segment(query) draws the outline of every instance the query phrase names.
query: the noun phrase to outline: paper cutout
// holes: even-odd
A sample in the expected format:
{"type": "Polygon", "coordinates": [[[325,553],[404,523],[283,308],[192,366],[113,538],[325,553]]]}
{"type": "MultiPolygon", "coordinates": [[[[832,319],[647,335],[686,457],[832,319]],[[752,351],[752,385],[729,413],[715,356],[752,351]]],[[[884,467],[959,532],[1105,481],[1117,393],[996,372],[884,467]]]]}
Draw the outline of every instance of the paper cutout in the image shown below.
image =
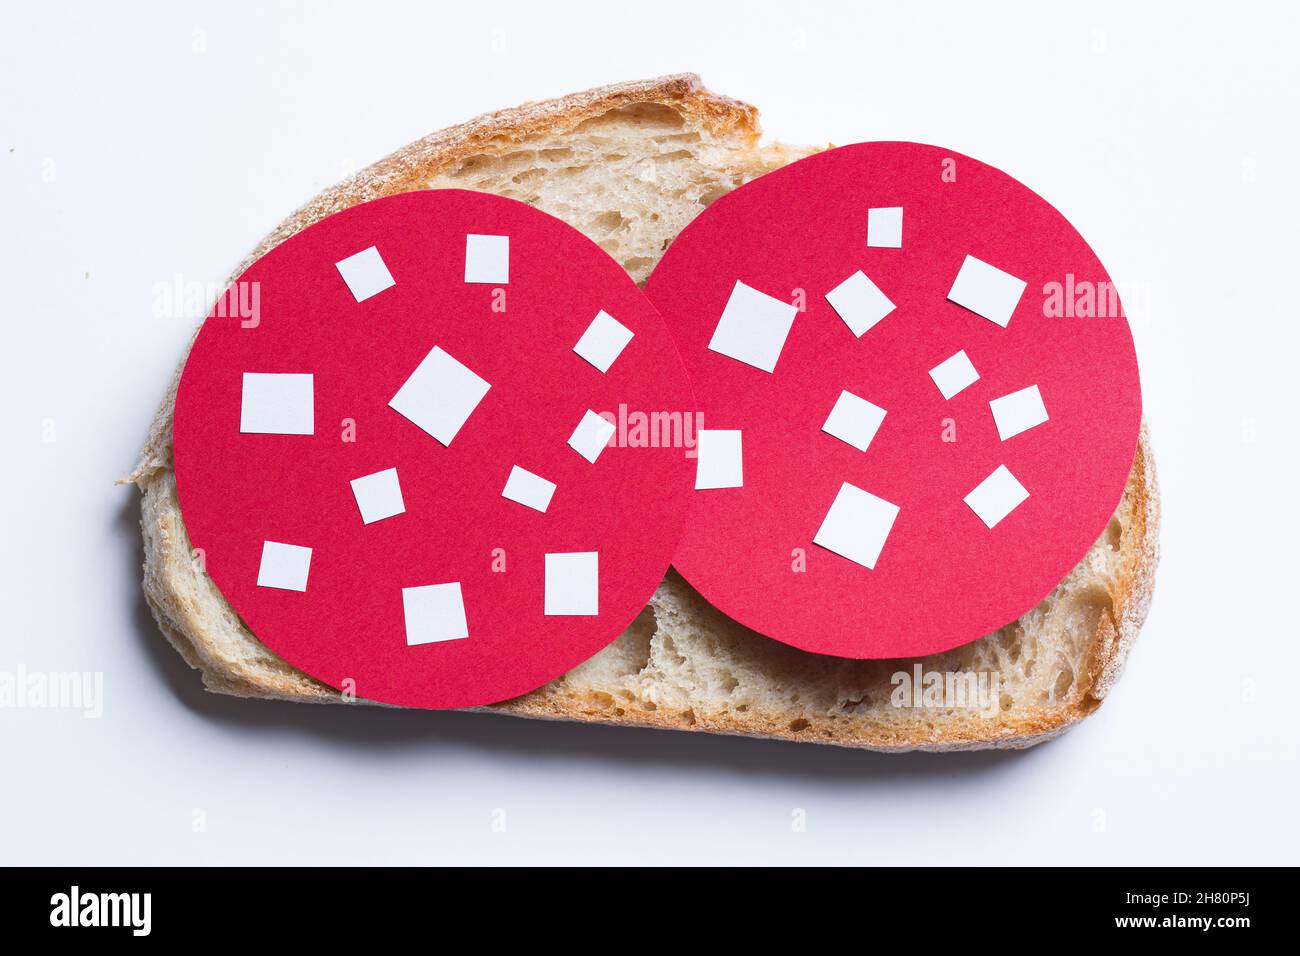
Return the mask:
{"type": "Polygon", "coordinates": [[[587,410],[568,440],[568,445],[589,462],[595,464],[599,456],[607,446],[616,429],[614,424],[593,411],[587,410]]]}
{"type": "Polygon", "coordinates": [[[177,387],[174,429],[175,482],[188,539],[204,556],[207,575],[258,640],[281,659],[326,684],[384,704],[443,708],[480,706],[528,693],[592,657],[627,628],[661,583],[687,518],[694,474],[695,403],[685,370],[662,318],[620,266],[580,232],[525,203],[467,190],[412,191],[342,210],[290,237],[254,263],[237,281],[259,284],[263,322],[252,328],[214,313],[199,331],[177,387]],[[315,433],[290,436],[240,433],[243,372],[313,374],[315,433]],[[545,554],[600,552],[596,614],[545,615],[545,554]],[[263,541],[311,546],[310,578],[305,594],[257,586],[263,541]],[[374,243],[398,284],[360,305],[333,265],[374,243]],[[469,235],[508,236],[508,296],[489,285],[464,282],[469,235]],[[603,375],[572,350],[601,309],[636,335],[603,375]],[[367,524],[351,481],[396,467],[405,512],[367,524]],[[407,618],[403,589],[459,583],[465,624],[437,613],[428,627],[407,618]],[[557,487],[542,513],[501,494],[515,464],[557,487]],[[589,462],[566,444],[588,408],[600,429],[589,462]],[[691,426],[683,441],[649,438],[643,420],[665,416],[691,426]],[[595,411],[627,424],[625,437],[595,411]]]}
{"type": "Polygon", "coordinates": [[[868,247],[885,248],[902,248],[902,229],[903,207],[881,207],[868,210],[868,220],[867,243],[868,247]]]}
{"type": "Polygon", "coordinates": [[[371,246],[336,263],[336,267],[357,302],[362,302],[395,285],[395,281],[375,246],[371,246]]]}
{"type": "Polygon", "coordinates": [[[632,331],[624,326],[602,309],[596,316],[575,345],[573,350],[586,361],[603,373],[607,373],[610,367],[633,337],[632,331]]]}
{"type": "Polygon", "coordinates": [[[695,486],[696,490],[732,488],[739,488],[743,486],[742,434],[740,430],[701,430],[697,434],[697,468],[695,486]]]}
{"type": "Polygon", "coordinates": [[[708,346],[711,350],[770,373],[774,370],[797,312],[796,306],[768,295],[736,280],[708,346]]]}
{"type": "Polygon", "coordinates": [[[980,379],[978,373],[964,350],[960,350],[930,370],[929,374],[945,400],[949,400],[980,379]]]}
{"type": "Polygon", "coordinates": [[[599,575],[598,570],[599,556],[597,552],[571,552],[567,553],[546,553],[545,558],[545,582],[544,613],[548,616],[593,616],[599,614],[599,575]]]}
{"type": "Polygon", "coordinates": [[[825,295],[826,299],[855,336],[860,337],[893,311],[895,306],[870,278],[858,270],[825,295]]]}
{"type": "Polygon", "coordinates": [[[964,497],[964,501],[981,520],[991,530],[1016,508],[1029,498],[1029,493],[1004,464],[1000,465],[983,481],[964,497]]]}
{"type": "Polygon", "coordinates": [[[369,524],[404,513],[405,507],[396,467],[384,470],[354,479],[349,483],[364,524],[369,524]]]}
{"type": "Polygon", "coordinates": [[[1050,420],[1037,385],[1035,384],[990,401],[990,408],[996,425],[1000,440],[1004,441],[1050,420]]]}
{"type": "Polygon", "coordinates": [[[468,638],[469,634],[460,582],[401,588],[401,593],[407,646],[416,646],[468,638]]]}
{"type": "Polygon", "coordinates": [[[869,569],[874,569],[900,510],[899,506],[845,482],[841,487],[814,538],[814,543],[869,569]]]}
{"type": "Polygon", "coordinates": [[[313,374],[250,373],[245,371],[242,377],[240,432],[247,433],[293,435],[312,435],[314,431],[313,374]]]}
{"type": "Polygon", "coordinates": [[[517,465],[512,468],[501,496],[545,514],[556,488],[555,484],[517,465]]]}
{"type": "Polygon", "coordinates": [[[489,383],[439,347],[434,347],[416,368],[389,402],[389,406],[443,444],[448,447],[490,388],[489,383]]]}
{"type": "Polygon", "coordinates": [[[258,587],[305,592],[307,583],[312,552],[312,548],[266,540],[263,545],[256,583],[258,587]]]}
{"type": "Polygon", "coordinates": [[[840,395],[822,427],[823,431],[862,451],[866,451],[884,419],[887,411],[845,390],[840,395]]]}
{"type": "Polygon", "coordinates": [[[500,235],[468,234],[466,238],[466,250],[464,279],[466,283],[501,285],[509,284],[509,236],[500,235]]]}
{"type": "MultiPolygon", "coordinates": [[[[1103,319],[1041,318],[1037,291],[1067,280],[1111,288],[1104,267],[1069,223],[1043,199],[1002,172],[948,149],[895,141],[829,149],[755,179],[711,203],[673,241],[644,288],[669,325],[690,372],[704,425],[743,431],[743,487],[693,493],[691,517],[672,564],[707,601],[749,629],[807,651],[849,658],[895,658],[933,654],[982,637],[1032,609],[1071,571],[1105,531],[1130,474],[1141,418],[1141,393],[1132,337],[1122,313],[1103,319]],[[770,376],[719,356],[710,348],[719,316],[735,293],[735,278],[801,305],[770,376]],[[845,483],[901,508],[872,570],[812,545],[845,483]],[[898,309],[858,338],[844,334],[841,316],[826,294],[861,270],[898,309]],[[965,258],[972,254],[1004,275],[1015,301],[985,310],[1010,324],[1000,326],[948,300],[965,258]],[[992,532],[980,526],[963,499],[1003,461],[1033,494],[992,532]],[[1050,404],[1051,421],[1002,444],[986,402],[1033,382],[1050,404]],[[822,430],[844,390],[889,411],[865,453],[822,430]],[[906,237],[900,250],[864,245],[873,210],[906,207],[906,237]],[[978,371],[946,381],[944,361],[964,350],[978,371]]],[[[842,550],[864,551],[857,539],[842,550]]]]}
{"type": "Polygon", "coordinates": [[[969,254],[965,258],[948,294],[947,298],[1004,328],[1008,326],[1013,313],[1027,285],[1024,281],[969,254]]]}

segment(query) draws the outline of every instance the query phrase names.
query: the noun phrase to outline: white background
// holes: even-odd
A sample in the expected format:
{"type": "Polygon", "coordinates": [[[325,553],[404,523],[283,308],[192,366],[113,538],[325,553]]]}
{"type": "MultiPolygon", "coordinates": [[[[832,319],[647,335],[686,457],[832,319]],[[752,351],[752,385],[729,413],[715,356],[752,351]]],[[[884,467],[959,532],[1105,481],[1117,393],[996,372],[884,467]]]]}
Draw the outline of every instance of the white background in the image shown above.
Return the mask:
{"type": "Polygon", "coordinates": [[[1296,767],[1297,311],[1299,38],[1296,5],[976,4],[657,3],[302,4],[155,4],[130,15],[109,4],[8,6],[0,39],[0,287],[3,291],[0,670],[103,671],[103,718],[62,710],[0,709],[0,863],[752,862],[931,863],[1297,862],[1296,767]],[[128,471],[193,326],[189,316],[153,314],[158,283],[222,280],[258,239],[301,202],[342,175],[428,132],[489,110],[613,81],[694,69],[713,89],[759,105],[769,135],[793,142],[911,139],[947,145],[1003,168],[1051,200],[1088,239],[1128,295],[1164,497],[1163,557],[1154,608],[1122,681],[1099,713],[1057,741],[1024,753],[886,756],[784,743],[443,714],[249,702],[209,695],[157,632],[139,594],[138,494],[113,482],[128,471]],[[807,832],[792,832],[794,809],[806,811],[807,832]],[[494,809],[506,810],[506,832],[491,830],[494,809]]]}

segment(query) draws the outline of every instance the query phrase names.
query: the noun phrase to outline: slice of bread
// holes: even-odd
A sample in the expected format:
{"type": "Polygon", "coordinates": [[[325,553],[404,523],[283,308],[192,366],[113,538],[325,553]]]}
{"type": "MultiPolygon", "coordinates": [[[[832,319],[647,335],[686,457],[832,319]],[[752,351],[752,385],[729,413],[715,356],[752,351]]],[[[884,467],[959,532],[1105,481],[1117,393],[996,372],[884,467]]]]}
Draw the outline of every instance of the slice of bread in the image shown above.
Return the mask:
{"type": "MultiPolygon", "coordinates": [[[[1157,557],[1158,499],[1153,461],[1144,428],[1126,491],[1105,533],[1055,591],[1026,616],[966,647],[916,660],[855,661],[808,654],[749,632],[712,608],[671,571],[640,616],[612,645],[582,665],[529,695],[482,710],[515,715],[786,738],[884,750],[1022,748],[1049,738],[1096,709],[1118,676],[1149,606],[1157,557]],[[918,664],[925,675],[983,674],[993,698],[977,708],[948,698],[923,705],[893,679],[899,672],[914,677],[918,664]]],[[[284,221],[236,271],[311,223],[350,205],[411,189],[457,187],[496,193],[531,203],[586,232],[642,283],[675,235],[712,201],[740,184],[817,150],[760,144],[756,109],[707,91],[695,75],[680,75],[604,88],[491,114],[421,139],[321,194],[284,221]]],[[[170,465],[174,380],[132,478],[143,493],[144,593],[162,631],[213,691],[241,696],[317,702],[340,701],[341,694],[283,662],[255,638],[192,558],[170,465]]]]}

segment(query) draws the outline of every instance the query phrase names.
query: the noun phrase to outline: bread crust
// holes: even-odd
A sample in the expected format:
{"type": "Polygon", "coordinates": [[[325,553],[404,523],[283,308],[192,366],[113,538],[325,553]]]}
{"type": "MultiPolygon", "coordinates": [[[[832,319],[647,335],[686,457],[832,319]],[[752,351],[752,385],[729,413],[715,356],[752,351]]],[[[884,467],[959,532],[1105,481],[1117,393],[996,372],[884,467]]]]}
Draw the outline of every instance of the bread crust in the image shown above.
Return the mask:
{"type": "MultiPolygon", "coordinates": [[[[1117,680],[1150,605],[1158,556],[1159,499],[1148,434],[1144,423],[1121,510],[1124,522],[1123,561],[1111,598],[1112,613],[1100,615],[1074,700],[1041,716],[964,722],[937,737],[918,720],[900,727],[809,718],[792,721],[749,714],[743,722],[728,714],[713,715],[670,709],[628,712],[578,703],[546,688],[517,699],[475,710],[546,719],[574,720],[822,742],[884,751],[921,750],[1021,749],[1052,738],[1096,709],[1117,680]]],[[[307,702],[338,702],[338,691],[290,667],[253,639],[237,655],[219,633],[246,632],[234,611],[202,572],[188,570],[189,544],[176,500],[171,454],[171,429],[179,367],[153,422],[138,465],[129,477],[142,491],[142,528],[145,544],[143,593],[163,634],[191,666],[200,669],[208,689],[233,695],[307,702]]],[[[709,92],[694,73],[623,83],[488,114],[418,140],[321,193],[289,216],[248,255],[232,278],[276,245],[315,222],[354,204],[422,187],[441,170],[477,154],[521,144],[537,137],[572,130],[584,121],[627,106],[658,104],[669,106],[712,134],[755,146],[760,135],[757,112],[752,106],[709,92]]],[[[671,573],[663,588],[690,589],[671,573]]]]}

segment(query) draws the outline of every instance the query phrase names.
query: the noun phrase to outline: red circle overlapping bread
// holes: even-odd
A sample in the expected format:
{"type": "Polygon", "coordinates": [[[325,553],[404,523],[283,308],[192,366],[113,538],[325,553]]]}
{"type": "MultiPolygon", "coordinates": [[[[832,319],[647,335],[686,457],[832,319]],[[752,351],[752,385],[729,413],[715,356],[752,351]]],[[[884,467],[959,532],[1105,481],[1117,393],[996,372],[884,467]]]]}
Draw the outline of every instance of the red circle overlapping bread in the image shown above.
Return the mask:
{"type": "Polygon", "coordinates": [[[408,193],[352,207],[302,231],[252,264],[206,321],[182,373],[175,407],[174,454],[178,492],[190,538],[213,581],[258,638],[292,665],[335,687],[384,703],[430,707],[478,706],[528,692],[589,658],[616,637],[645,605],[669,563],[683,523],[692,467],[682,447],[629,440],[614,427],[629,411],[688,419],[694,405],[687,377],[663,321],[623,270],[598,247],[566,224],[525,204],[486,194],[449,190],[408,193]]]}
{"type": "Polygon", "coordinates": [[[682,351],[702,413],[697,481],[690,518],[673,563],[713,605],[760,633],[810,651],[859,659],[922,655],[967,643],[1020,617],[1053,589],[1097,541],[1120,500],[1135,452],[1142,415],[1138,371],[1131,333],[1110,279],[1095,254],[1063,216],[1028,188],[990,166],[948,150],[911,143],[870,143],[834,149],[765,175],[716,201],[675,240],[645,287],[682,351]]]}

